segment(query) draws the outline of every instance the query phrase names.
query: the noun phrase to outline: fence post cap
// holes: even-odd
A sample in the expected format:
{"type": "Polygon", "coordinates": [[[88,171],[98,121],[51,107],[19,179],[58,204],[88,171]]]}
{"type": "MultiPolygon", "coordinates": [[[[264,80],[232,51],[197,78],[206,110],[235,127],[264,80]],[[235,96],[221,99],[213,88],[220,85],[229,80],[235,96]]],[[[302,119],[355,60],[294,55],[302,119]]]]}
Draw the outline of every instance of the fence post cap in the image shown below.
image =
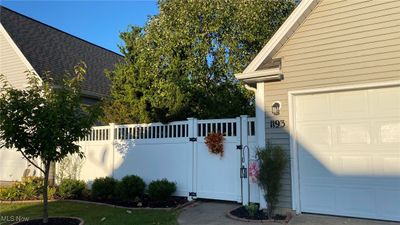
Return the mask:
{"type": "Polygon", "coordinates": [[[241,118],[248,117],[250,116],[247,115],[240,115],[241,118]]]}

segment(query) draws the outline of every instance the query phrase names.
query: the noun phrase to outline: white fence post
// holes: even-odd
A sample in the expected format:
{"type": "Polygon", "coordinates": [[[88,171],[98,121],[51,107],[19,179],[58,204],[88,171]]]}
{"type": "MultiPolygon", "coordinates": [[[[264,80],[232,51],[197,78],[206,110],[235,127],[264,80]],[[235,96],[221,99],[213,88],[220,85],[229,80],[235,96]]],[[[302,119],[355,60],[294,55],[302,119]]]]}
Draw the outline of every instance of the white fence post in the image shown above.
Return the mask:
{"type": "Polygon", "coordinates": [[[109,138],[108,136],[109,140],[110,148],[112,152],[112,177],[114,177],[115,163],[115,151],[114,146],[115,130],[115,123],[110,123],[109,126],[110,131],[109,132],[109,138]]]}
{"type": "Polygon", "coordinates": [[[249,160],[249,156],[248,135],[248,116],[246,115],[241,115],[241,132],[240,137],[241,135],[241,139],[242,151],[241,149],[242,155],[242,160],[241,165],[244,171],[243,172],[242,184],[243,196],[243,200],[242,204],[244,205],[248,205],[250,200],[250,195],[249,180],[248,173],[249,166],[248,164],[249,160]]]}
{"type": "MultiPolygon", "coordinates": [[[[243,150],[241,148],[239,151],[240,156],[239,158],[239,162],[235,162],[239,164],[239,171],[238,169],[239,174],[238,175],[240,178],[239,188],[240,192],[240,201],[239,199],[238,203],[243,203],[243,194],[244,196],[243,189],[243,179],[241,178],[241,174],[242,154],[243,150]]],[[[238,145],[241,145],[241,117],[236,117],[236,137],[238,145]]]]}
{"type": "Polygon", "coordinates": [[[187,159],[189,163],[188,174],[188,191],[187,195],[189,201],[193,200],[193,196],[190,196],[190,193],[196,193],[196,173],[197,173],[196,169],[197,163],[196,165],[197,142],[193,141],[190,141],[191,138],[197,138],[197,119],[193,118],[188,118],[188,140],[187,138],[188,144],[188,150],[189,154],[187,159]]]}

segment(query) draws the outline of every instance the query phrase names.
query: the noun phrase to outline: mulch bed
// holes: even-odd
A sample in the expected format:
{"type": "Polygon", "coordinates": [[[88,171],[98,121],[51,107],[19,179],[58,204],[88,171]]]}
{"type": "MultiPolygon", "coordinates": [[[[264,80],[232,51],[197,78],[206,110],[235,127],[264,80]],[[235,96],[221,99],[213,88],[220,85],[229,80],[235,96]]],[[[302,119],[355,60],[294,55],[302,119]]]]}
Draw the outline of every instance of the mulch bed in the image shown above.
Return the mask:
{"type": "MultiPolygon", "coordinates": [[[[48,223],[45,225],[80,225],[82,221],[81,220],[77,218],[59,217],[52,217],[54,218],[49,218],[48,223]]],[[[43,225],[42,220],[43,219],[33,219],[33,220],[17,222],[18,223],[13,223],[16,225],[43,225]]]]}
{"type": "Polygon", "coordinates": [[[187,198],[185,197],[172,196],[168,197],[168,199],[164,201],[156,201],[151,199],[146,195],[141,198],[140,201],[135,201],[117,200],[115,199],[107,200],[85,199],[81,199],[83,200],[96,202],[109,204],[118,206],[134,208],[174,208],[184,204],[187,203],[187,198]]]}
{"type": "Polygon", "coordinates": [[[230,214],[236,217],[244,219],[253,220],[262,220],[266,221],[267,220],[280,221],[284,222],[287,220],[287,216],[281,215],[276,215],[272,218],[269,218],[268,215],[261,210],[258,210],[256,214],[254,216],[250,216],[245,206],[240,206],[242,207],[237,208],[230,212],[230,214]]]}

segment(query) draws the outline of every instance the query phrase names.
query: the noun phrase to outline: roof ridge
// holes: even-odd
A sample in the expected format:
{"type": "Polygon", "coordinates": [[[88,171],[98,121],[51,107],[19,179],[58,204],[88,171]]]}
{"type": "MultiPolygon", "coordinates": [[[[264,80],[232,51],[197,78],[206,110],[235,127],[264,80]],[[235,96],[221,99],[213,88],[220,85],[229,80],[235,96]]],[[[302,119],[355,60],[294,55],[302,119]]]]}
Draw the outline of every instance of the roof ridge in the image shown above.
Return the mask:
{"type": "Polygon", "coordinates": [[[118,53],[106,48],[99,45],[93,43],[77,36],[57,28],[35,19],[18,12],[15,11],[9,8],[2,5],[0,5],[0,23],[1,21],[1,10],[5,9],[10,11],[32,21],[39,23],[54,30],[55,30],[70,36],[84,42],[96,47],[100,48],[109,52],[115,54],[119,56],[124,57],[122,54],[118,53]]]}

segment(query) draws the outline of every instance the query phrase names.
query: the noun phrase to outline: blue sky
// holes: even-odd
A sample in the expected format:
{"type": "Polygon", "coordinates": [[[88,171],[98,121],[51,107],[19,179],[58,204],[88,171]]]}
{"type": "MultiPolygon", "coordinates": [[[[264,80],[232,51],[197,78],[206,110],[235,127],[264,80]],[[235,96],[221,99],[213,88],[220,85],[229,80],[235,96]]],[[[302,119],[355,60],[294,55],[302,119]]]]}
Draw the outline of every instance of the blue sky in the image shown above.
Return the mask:
{"type": "Polygon", "coordinates": [[[137,25],[142,26],[146,23],[148,16],[158,14],[157,0],[137,1],[132,0],[128,1],[90,1],[88,0],[82,1],[13,1],[1,0],[1,5],[54,27],[103,47],[119,53],[117,45],[122,43],[119,37],[119,32],[127,30],[128,25],[137,25]]]}

